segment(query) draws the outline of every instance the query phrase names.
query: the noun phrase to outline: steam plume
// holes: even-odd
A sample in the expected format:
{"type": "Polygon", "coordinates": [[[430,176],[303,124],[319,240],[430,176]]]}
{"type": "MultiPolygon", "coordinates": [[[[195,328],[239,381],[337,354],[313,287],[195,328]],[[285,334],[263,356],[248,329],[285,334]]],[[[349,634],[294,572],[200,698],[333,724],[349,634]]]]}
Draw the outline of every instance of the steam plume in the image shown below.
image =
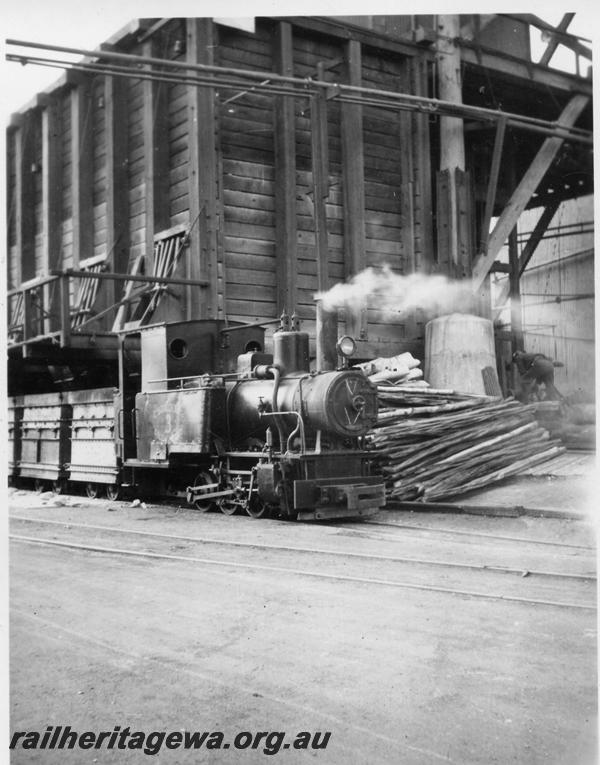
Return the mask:
{"type": "Polygon", "coordinates": [[[367,301],[372,307],[384,312],[398,313],[417,308],[429,313],[467,312],[472,309],[473,293],[468,282],[452,280],[442,275],[430,275],[419,273],[400,275],[393,272],[389,266],[385,265],[380,268],[368,268],[353,277],[346,283],[338,283],[327,291],[315,294],[315,299],[323,301],[323,307],[327,310],[344,308],[350,311],[356,310],[367,301]]]}

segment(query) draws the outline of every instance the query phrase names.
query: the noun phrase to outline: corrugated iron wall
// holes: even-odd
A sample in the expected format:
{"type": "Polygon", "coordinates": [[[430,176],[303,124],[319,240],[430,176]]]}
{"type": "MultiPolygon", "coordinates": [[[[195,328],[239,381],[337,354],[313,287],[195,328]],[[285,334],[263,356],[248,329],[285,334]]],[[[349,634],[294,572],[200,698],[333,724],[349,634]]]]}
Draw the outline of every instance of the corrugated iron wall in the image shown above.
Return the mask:
{"type": "MultiPolygon", "coordinates": [[[[556,385],[563,394],[578,394],[587,400],[595,400],[595,336],[594,263],[593,234],[590,230],[594,212],[592,196],[562,204],[550,224],[546,239],[541,242],[521,279],[525,347],[527,351],[543,353],[565,365],[555,370],[556,385]],[[572,225],[578,221],[587,223],[572,225]],[[576,233],[586,229],[588,233],[576,233]]],[[[520,229],[527,233],[536,219],[536,212],[525,213],[520,229]]]]}

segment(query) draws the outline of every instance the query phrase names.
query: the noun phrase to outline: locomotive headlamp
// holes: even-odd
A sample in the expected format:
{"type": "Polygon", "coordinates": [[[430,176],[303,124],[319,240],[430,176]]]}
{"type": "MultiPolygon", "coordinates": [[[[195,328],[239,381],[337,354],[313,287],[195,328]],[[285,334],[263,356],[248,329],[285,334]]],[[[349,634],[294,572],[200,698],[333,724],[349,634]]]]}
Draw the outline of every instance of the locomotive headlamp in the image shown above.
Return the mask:
{"type": "Polygon", "coordinates": [[[347,335],[339,339],[336,345],[336,349],[338,353],[345,357],[349,357],[353,355],[356,350],[356,344],[353,338],[347,335]]]}

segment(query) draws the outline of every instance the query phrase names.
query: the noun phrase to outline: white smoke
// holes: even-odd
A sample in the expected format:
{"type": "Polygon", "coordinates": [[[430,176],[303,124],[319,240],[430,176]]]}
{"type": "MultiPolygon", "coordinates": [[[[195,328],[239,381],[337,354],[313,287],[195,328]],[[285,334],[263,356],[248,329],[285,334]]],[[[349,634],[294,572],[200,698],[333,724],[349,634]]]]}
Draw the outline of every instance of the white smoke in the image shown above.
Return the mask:
{"type": "Polygon", "coordinates": [[[359,310],[361,306],[367,304],[371,307],[383,312],[398,313],[418,308],[428,313],[470,312],[473,308],[473,293],[469,282],[450,279],[442,275],[429,275],[421,273],[402,275],[394,273],[387,264],[379,268],[368,268],[353,277],[346,283],[338,283],[327,291],[316,293],[314,298],[322,301],[325,310],[345,309],[351,312],[359,310]]]}

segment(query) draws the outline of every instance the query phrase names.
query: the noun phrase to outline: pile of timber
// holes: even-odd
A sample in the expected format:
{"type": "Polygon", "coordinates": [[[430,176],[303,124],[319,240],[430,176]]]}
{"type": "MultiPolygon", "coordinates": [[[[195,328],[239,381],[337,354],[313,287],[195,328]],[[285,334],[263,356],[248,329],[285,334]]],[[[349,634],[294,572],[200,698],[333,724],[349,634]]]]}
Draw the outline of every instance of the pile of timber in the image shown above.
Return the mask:
{"type": "Polygon", "coordinates": [[[522,404],[516,401],[457,393],[453,391],[428,388],[426,382],[419,385],[378,386],[379,412],[378,425],[369,435],[370,446],[377,451],[379,466],[386,479],[388,497],[402,501],[440,501],[476,489],[482,488],[552,458],[565,451],[559,440],[552,440],[548,432],[535,421],[535,406],[522,404]]]}

